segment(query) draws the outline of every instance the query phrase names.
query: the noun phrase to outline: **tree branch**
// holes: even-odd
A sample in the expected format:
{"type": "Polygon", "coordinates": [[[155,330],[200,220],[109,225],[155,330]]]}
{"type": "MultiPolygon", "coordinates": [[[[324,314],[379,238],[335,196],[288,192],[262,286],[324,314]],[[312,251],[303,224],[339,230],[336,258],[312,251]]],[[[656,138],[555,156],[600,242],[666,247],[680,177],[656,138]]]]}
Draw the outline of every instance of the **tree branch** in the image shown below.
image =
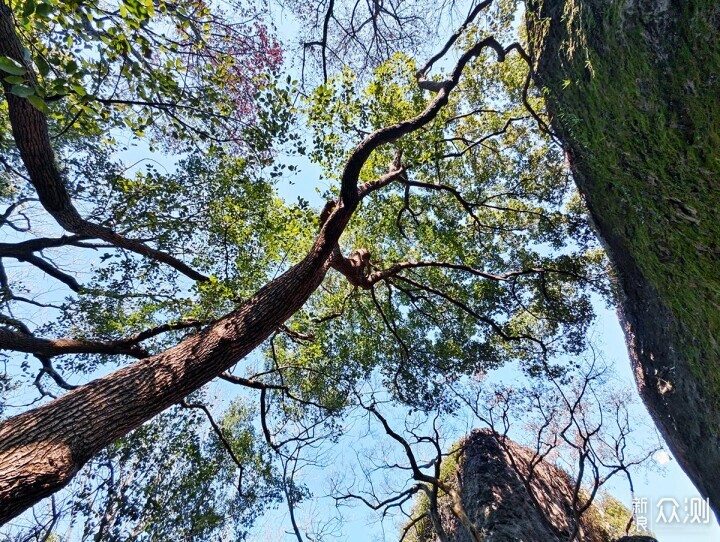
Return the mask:
{"type": "Polygon", "coordinates": [[[77,281],[74,277],[60,270],[55,266],[47,261],[33,254],[26,254],[21,256],[20,255],[14,256],[18,261],[22,261],[30,264],[36,267],[42,271],[68,286],[74,292],[78,293],[82,290],[82,286],[77,281]]]}
{"type": "Polygon", "coordinates": [[[442,49],[428,60],[424,66],[417,71],[416,76],[420,88],[436,92],[439,89],[430,86],[435,82],[426,80],[426,77],[432,66],[446,54],[464,32],[466,31],[470,24],[480,12],[490,6],[493,0],[485,0],[471,10],[463,23],[458,29],[448,40],[442,49]]]}
{"type": "MultiPolygon", "coordinates": [[[[311,248],[302,260],[260,289],[228,315],[165,351],[134,363],[71,391],[55,400],[0,423],[0,523],[9,520],[39,500],[65,486],[85,463],[104,447],[187,396],[237,363],[269,337],[302,306],[323,281],[333,252],[359,203],[358,182],[360,172],[373,151],[431,122],[448,102],[448,94],[457,84],[465,65],[487,47],[494,49],[502,62],[506,51],[492,38],[486,38],[462,55],[446,84],[419,115],[369,134],[351,153],[342,172],[340,198],[322,225],[311,248]],[[17,450],[28,450],[18,461],[17,450]],[[55,459],[51,464],[47,460],[48,455],[55,459]]],[[[13,95],[5,88],[14,134],[43,206],[65,227],[79,235],[100,238],[116,245],[162,261],[198,280],[205,278],[174,258],[81,218],[72,204],[55,164],[45,117],[24,99],[13,95]]],[[[22,47],[15,33],[10,8],[0,0],[0,54],[22,62],[22,47]]]]}
{"type": "MultiPolygon", "coordinates": [[[[182,407],[188,409],[197,409],[202,411],[206,416],[211,426],[233,461],[239,469],[241,473],[240,480],[242,480],[242,473],[244,469],[243,465],[235,453],[230,443],[225,436],[221,428],[215,421],[208,408],[203,403],[188,403],[186,399],[184,399],[178,404],[182,407]]],[[[241,482],[239,482],[238,490],[241,494],[241,482]]]]}
{"type": "Polygon", "coordinates": [[[169,331],[203,326],[204,322],[197,320],[183,320],[160,325],[121,339],[109,340],[98,340],[63,338],[59,339],[50,339],[35,337],[23,323],[0,315],[0,322],[19,328],[19,333],[0,326],[0,349],[28,353],[48,358],[70,354],[92,354],[125,355],[140,359],[148,357],[149,352],[137,344],[147,339],[169,331]]]}
{"type": "MultiPolygon", "coordinates": [[[[49,135],[46,116],[26,99],[15,95],[10,91],[11,85],[3,79],[2,83],[8,107],[8,113],[15,141],[33,186],[38,194],[40,202],[50,215],[66,230],[82,236],[102,239],[118,247],[123,248],[168,265],[194,280],[205,281],[207,277],[193,269],[188,265],[167,253],[150,247],[142,242],[123,236],[106,227],[88,221],[83,219],[73,204],[56,163],[49,135]]],[[[3,0],[0,4],[0,55],[13,59],[26,69],[25,80],[32,89],[37,87],[36,76],[31,66],[24,60],[23,47],[16,33],[11,9],[3,0]]]]}
{"type": "Polygon", "coordinates": [[[49,358],[69,354],[98,354],[125,355],[141,359],[149,356],[148,352],[139,346],[128,344],[123,341],[98,341],[78,339],[47,339],[20,332],[13,331],[7,328],[0,327],[0,349],[33,354],[40,357],[49,358]]]}

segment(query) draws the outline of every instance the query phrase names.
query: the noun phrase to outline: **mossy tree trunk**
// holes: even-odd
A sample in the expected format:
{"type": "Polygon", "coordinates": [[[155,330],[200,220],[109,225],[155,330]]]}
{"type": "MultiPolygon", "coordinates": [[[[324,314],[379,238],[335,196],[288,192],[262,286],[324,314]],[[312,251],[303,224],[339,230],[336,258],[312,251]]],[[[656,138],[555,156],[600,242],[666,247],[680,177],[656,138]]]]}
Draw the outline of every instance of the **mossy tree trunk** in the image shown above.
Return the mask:
{"type": "Polygon", "coordinates": [[[547,92],[554,128],[565,145],[578,183],[615,266],[621,301],[620,311],[639,391],[678,461],[716,512],[720,509],[720,193],[720,5],[717,0],[528,0],[528,32],[538,83],[547,92]]]}

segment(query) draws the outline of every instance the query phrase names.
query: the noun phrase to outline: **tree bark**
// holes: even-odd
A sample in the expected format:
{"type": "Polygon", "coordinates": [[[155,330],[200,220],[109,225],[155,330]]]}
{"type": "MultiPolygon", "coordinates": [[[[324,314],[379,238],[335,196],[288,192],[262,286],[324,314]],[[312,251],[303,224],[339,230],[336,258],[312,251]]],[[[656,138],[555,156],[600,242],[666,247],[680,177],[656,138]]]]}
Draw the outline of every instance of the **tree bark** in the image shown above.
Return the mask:
{"type": "Polygon", "coordinates": [[[321,282],[327,269],[327,252],[321,239],[311,254],[276,280],[269,283],[237,310],[205,330],[158,355],[145,359],[71,392],[48,404],[6,421],[0,425],[0,524],[7,521],[38,501],[65,486],[84,464],[104,447],[183,398],[232,366],[256,347],[296,311],[300,308],[321,282]]]}
{"type": "Polygon", "coordinates": [[[528,34],[535,67],[535,82],[544,87],[557,135],[562,139],[578,185],[617,272],[619,311],[639,392],[679,464],[716,511],[720,511],[720,341],[720,259],[718,209],[720,205],[720,159],[717,128],[720,122],[720,3],[702,0],[651,2],[647,0],[533,0],[528,2],[528,34]]]}
{"type": "MultiPolygon", "coordinates": [[[[320,284],[329,268],[340,237],[363,197],[404,176],[404,168],[391,168],[387,174],[358,186],[360,172],[373,151],[430,123],[448,102],[450,92],[457,86],[464,67],[487,47],[493,49],[501,63],[514,46],[505,49],[491,36],[477,43],[463,54],[434,97],[420,114],[369,134],[350,154],[342,173],[339,199],[323,212],[320,231],[310,252],[297,264],[261,289],[232,313],[168,350],[142,360],[78,388],[47,404],[0,423],[0,525],[66,485],[84,464],[104,447],[182,399],[231,367],[258,346],[302,306],[320,284]]],[[[64,227],[82,236],[101,238],[115,245],[164,262],[191,276],[191,270],[170,256],[123,237],[101,226],[90,224],[79,216],[59,176],[49,138],[46,118],[24,99],[11,94],[5,84],[8,108],[14,136],[27,170],[45,208],[64,227]]],[[[22,47],[15,33],[9,8],[0,0],[0,55],[8,56],[23,64],[22,47]]]]}

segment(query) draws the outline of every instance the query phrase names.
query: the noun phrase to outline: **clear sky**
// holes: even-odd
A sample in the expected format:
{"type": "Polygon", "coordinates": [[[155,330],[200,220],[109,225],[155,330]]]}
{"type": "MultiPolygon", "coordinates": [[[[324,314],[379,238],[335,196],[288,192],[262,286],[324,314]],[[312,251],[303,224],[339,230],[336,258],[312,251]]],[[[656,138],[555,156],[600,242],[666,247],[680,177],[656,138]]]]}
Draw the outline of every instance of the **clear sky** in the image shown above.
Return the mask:
{"type": "MultiPolygon", "coordinates": [[[[706,506],[696,489],[666,447],[652,459],[652,465],[633,477],[637,507],[647,519],[648,526],[661,542],[720,541],[720,527],[711,512],[704,517],[697,506],[706,506]],[[673,521],[662,521],[663,515],[673,521]],[[671,512],[676,509],[676,516],[671,512]]],[[[611,361],[620,386],[632,390],[635,401],[633,412],[648,429],[637,436],[648,439],[648,447],[656,442],[654,425],[636,390],[624,337],[615,310],[597,299],[594,308],[598,316],[594,327],[595,341],[606,360],[611,361]]],[[[379,520],[379,514],[361,505],[343,509],[343,525],[338,527],[340,540],[356,541],[383,540],[398,540],[397,522],[379,520]]],[[[279,189],[286,201],[293,202],[300,196],[317,205],[321,204],[316,189],[325,190],[328,186],[322,179],[318,168],[306,161],[295,161],[301,171],[296,177],[285,179],[279,189]]],[[[267,515],[258,524],[258,537],[294,540],[289,534],[289,520],[285,511],[281,509],[267,515]]],[[[335,504],[332,499],[326,498],[299,507],[297,515],[309,524],[336,515],[335,504]]],[[[309,469],[304,480],[317,496],[327,492],[328,468],[315,471],[309,469]]],[[[633,503],[625,478],[619,478],[607,485],[608,490],[629,508],[633,503]]],[[[355,446],[361,443],[351,438],[336,445],[331,463],[341,464],[344,454],[355,454],[355,446]]],[[[451,441],[463,435],[452,435],[451,441]]],[[[397,425],[401,420],[390,420],[397,425]]]]}
{"type": "MultiPolygon", "coordinates": [[[[652,530],[660,542],[720,541],[720,527],[711,513],[710,520],[707,524],[689,523],[691,518],[690,509],[702,499],[693,485],[666,448],[664,453],[656,454],[656,463],[661,468],[636,477],[634,481],[637,504],[642,505],[641,499],[647,499],[647,517],[652,530]],[[679,521],[665,522],[657,522],[658,515],[662,521],[662,515],[669,519],[674,517],[669,509],[675,506],[673,502],[660,499],[674,499],[677,503],[677,516],[679,521]]],[[[598,323],[598,330],[606,357],[613,360],[617,374],[637,395],[623,334],[615,312],[596,304],[596,310],[599,314],[598,323]]],[[[621,484],[612,492],[626,504],[632,502],[626,484],[621,484]]],[[[638,398],[637,411],[647,418],[648,423],[652,423],[642,402],[638,398]]]]}

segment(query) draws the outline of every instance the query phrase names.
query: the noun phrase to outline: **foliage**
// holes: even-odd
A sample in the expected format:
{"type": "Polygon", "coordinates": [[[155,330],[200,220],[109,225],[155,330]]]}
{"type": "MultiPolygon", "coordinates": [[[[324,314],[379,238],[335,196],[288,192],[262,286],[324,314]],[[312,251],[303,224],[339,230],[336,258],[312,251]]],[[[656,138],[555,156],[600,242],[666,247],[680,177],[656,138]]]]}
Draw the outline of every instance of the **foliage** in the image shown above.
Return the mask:
{"type": "MultiPolygon", "coordinates": [[[[572,188],[557,151],[532,129],[533,123],[519,105],[512,107],[512,95],[523,82],[522,60],[498,65],[486,57],[472,68],[456,96],[432,125],[399,141],[393,149],[382,150],[372,157],[363,174],[366,180],[381,174],[398,151],[411,176],[408,186],[396,185],[370,196],[353,221],[342,245],[346,253],[361,247],[370,251],[375,268],[382,269],[402,261],[430,261],[470,267],[498,276],[518,269],[520,275],[508,280],[494,280],[442,266],[415,269],[407,279],[387,280],[368,293],[355,291],[347,282],[330,277],[326,288],[292,321],[301,329],[309,329],[315,319],[344,307],[343,317],[314,327],[315,341],[305,348],[288,339],[279,357],[321,364],[333,358],[343,361],[345,375],[366,374],[379,365],[389,387],[404,401],[430,409],[442,383],[462,374],[480,372],[501,365],[506,359],[524,359],[528,371],[541,373],[548,358],[560,351],[582,351],[585,326],[593,318],[588,294],[581,282],[604,290],[602,253],[592,243],[582,209],[572,203],[572,188]],[[456,118],[469,109],[488,110],[482,117],[456,118]],[[485,79],[497,81],[491,90],[485,79]]],[[[311,156],[321,163],[328,178],[337,177],[354,136],[417,114],[423,107],[425,98],[414,82],[415,65],[400,54],[375,71],[375,77],[362,92],[353,92],[354,77],[347,72],[317,88],[309,104],[308,118],[314,132],[311,156]]]]}
{"type": "Polygon", "coordinates": [[[203,413],[176,409],[163,414],[114,444],[95,459],[71,487],[74,497],[61,512],[67,516],[69,523],[63,537],[75,540],[205,540],[244,539],[258,514],[279,500],[281,485],[278,472],[272,467],[267,451],[258,448],[258,441],[252,423],[253,409],[237,401],[227,410],[221,422],[225,439],[231,444],[235,459],[242,462],[242,470],[229,456],[224,444],[213,431],[208,432],[203,413]]]}
{"type": "Polygon", "coordinates": [[[282,57],[279,44],[271,38],[256,9],[237,2],[228,3],[223,9],[211,8],[205,1],[178,2],[159,0],[121,0],[109,3],[45,0],[15,0],[9,4],[16,16],[17,29],[25,43],[27,59],[37,74],[37,85],[13,79],[23,75],[24,69],[6,57],[0,67],[11,78],[11,93],[31,98],[32,103],[56,121],[60,134],[75,128],[86,134],[107,135],[112,128],[128,128],[136,137],[142,137],[147,129],[152,128],[156,136],[183,145],[182,141],[208,140],[235,140],[241,137],[242,126],[252,118],[257,77],[278,67],[282,57]]]}
{"type": "MultiPolygon", "coordinates": [[[[500,63],[488,48],[466,68],[457,90],[429,125],[373,152],[360,174],[360,182],[380,178],[395,160],[406,174],[364,197],[337,248],[342,258],[364,249],[370,254],[362,286],[334,268],[304,306],[271,336],[251,358],[223,378],[244,387],[227,402],[216,424],[217,409],[174,409],[135,430],[96,458],[73,483],[63,514],[108,539],[218,539],[245,536],[254,518],[283,498],[292,508],[311,494],[294,476],[302,456],[338,440],[370,387],[405,410],[447,414],[458,408],[459,398],[445,392],[448,386],[517,360],[529,377],[559,378],[568,370],[563,354],[575,355],[586,349],[586,332],[593,318],[592,295],[610,299],[605,257],[591,233],[583,204],[573,188],[559,148],[538,126],[543,100],[527,88],[528,62],[514,49],[500,63]]],[[[336,199],[347,158],[366,134],[420,114],[434,97],[417,84],[418,67],[408,54],[385,55],[371,74],[344,69],[305,94],[291,77],[261,76],[279,68],[280,52],[261,17],[251,9],[229,4],[223,12],[204,2],[122,1],[114,5],[30,1],[13,3],[17,30],[28,50],[27,68],[0,57],[9,93],[26,98],[48,117],[56,159],[71,197],[88,219],[185,261],[205,277],[194,282],[158,260],[91,239],[68,236],[38,253],[47,266],[11,251],[26,240],[44,238],[56,229],[34,196],[3,108],[0,145],[5,152],[2,200],[9,205],[2,224],[15,230],[1,258],[21,262],[18,272],[2,273],[4,329],[27,335],[131,345],[135,350],[14,358],[13,378],[45,400],[107,371],[164,350],[233,310],[309,252],[322,221],[318,201],[288,202],[282,187],[305,159],[317,166],[327,184],[322,199],[336,199]],[[164,150],[163,162],[127,163],[147,148],[164,150]],[[120,144],[126,137],[140,145],[128,149],[120,144]],[[37,320],[28,306],[44,310],[37,320]],[[56,291],[48,281],[70,286],[56,291]]],[[[504,2],[487,29],[500,40],[513,41],[513,2],[504,2]]],[[[480,26],[470,28],[458,45],[463,51],[486,35],[480,26]]],[[[207,389],[193,400],[207,403],[207,389]]]]}
{"type": "Polygon", "coordinates": [[[639,534],[647,536],[653,536],[651,532],[641,532],[637,530],[637,526],[631,522],[633,512],[611,495],[607,493],[603,493],[592,508],[588,512],[588,521],[594,526],[600,530],[604,537],[604,542],[612,542],[624,536],[628,535],[639,534]]]}

